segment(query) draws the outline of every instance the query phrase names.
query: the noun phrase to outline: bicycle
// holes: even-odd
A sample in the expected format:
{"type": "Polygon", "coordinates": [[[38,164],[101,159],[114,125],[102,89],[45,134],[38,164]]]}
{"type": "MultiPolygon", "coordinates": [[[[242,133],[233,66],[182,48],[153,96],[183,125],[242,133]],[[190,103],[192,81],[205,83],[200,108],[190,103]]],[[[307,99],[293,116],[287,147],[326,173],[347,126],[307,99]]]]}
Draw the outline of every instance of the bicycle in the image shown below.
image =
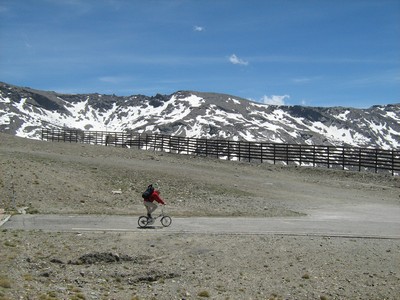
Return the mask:
{"type": "Polygon", "coordinates": [[[138,224],[140,228],[144,228],[150,225],[154,224],[155,220],[161,217],[160,221],[163,226],[166,227],[170,226],[172,222],[172,218],[164,213],[164,209],[165,208],[161,207],[161,211],[159,215],[150,219],[149,217],[145,216],[140,216],[138,220],[138,224]]]}

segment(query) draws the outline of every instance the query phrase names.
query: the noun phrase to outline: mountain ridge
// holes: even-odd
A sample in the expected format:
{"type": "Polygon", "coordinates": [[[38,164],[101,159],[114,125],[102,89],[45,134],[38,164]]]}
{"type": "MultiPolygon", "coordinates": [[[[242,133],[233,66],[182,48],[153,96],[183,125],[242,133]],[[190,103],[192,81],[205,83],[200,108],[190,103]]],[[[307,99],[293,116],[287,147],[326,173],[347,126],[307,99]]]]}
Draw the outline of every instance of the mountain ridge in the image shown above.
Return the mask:
{"type": "Polygon", "coordinates": [[[22,87],[0,82],[0,131],[19,136],[38,139],[42,128],[70,128],[86,130],[120,131],[133,130],[138,132],[157,133],[202,138],[220,138],[238,140],[324,145],[345,145],[365,147],[374,147],[387,149],[400,147],[400,104],[376,105],[366,109],[336,106],[336,107],[285,106],[266,105],[232,95],[209,92],[187,91],[182,90],[169,95],[157,94],[153,96],[137,95],[125,96],[107,95],[95,93],[87,94],[64,94],[51,91],[42,91],[26,87],[22,87]]]}

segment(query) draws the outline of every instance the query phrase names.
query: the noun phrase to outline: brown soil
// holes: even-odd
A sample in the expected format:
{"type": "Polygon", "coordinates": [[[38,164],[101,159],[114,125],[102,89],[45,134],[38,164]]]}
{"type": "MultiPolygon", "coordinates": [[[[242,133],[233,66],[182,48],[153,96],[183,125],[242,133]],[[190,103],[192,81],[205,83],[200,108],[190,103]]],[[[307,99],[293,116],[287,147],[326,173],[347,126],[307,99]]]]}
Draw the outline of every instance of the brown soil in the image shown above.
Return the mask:
{"type": "MultiPolygon", "coordinates": [[[[396,299],[400,293],[400,241],[395,239],[356,239],[352,238],[264,235],[217,235],[152,232],[91,232],[82,233],[0,230],[0,299],[299,299],[396,299]]],[[[235,162],[192,156],[79,144],[41,142],[0,134],[0,207],[11,213],[17,208],[26,207],[27,213],[140,215],[144,212],[140,194],[149,183],[158,182],[169,213],[174,217],[211,216],[271,217],[303,216],[308,209],[325,205],[338,205],[364,203],[383,203],[400,206],[400,178],[384,174],[361,173],[338,170],[289,167],[267,164],[235,162]],[[121,194],[112,194],[119,189],[121,194]]]]}

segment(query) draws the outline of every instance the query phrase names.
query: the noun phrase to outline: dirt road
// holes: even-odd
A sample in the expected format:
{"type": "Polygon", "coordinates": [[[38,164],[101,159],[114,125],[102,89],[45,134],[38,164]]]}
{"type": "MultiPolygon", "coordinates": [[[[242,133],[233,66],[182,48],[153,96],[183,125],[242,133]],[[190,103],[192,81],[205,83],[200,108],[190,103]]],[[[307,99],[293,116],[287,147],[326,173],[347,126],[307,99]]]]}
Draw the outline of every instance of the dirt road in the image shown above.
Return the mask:
{"type": "MultiPolygon", "coordinates": [[[[148,229],[162,230],[167,233],[241,234],[274,234],[335,237],[374,238],[385,238],[400,239],[400,207],[391,205],[359,205],[351,207],[347,206],[321,209],[311,211],[307,216],[297,217],[252,218],[236,217],[211,218],[207,217],[173,218],[173,225],[166,228],[162,227],[159,221],[148,229]]],[[[78,231],[105,231],[136,232],[142,229],[137,226],[137,217],[133,216],[98,215],[28,215],[14,215],[2,228],[9,229],[55,231],[59,232],[78,231]]]]}

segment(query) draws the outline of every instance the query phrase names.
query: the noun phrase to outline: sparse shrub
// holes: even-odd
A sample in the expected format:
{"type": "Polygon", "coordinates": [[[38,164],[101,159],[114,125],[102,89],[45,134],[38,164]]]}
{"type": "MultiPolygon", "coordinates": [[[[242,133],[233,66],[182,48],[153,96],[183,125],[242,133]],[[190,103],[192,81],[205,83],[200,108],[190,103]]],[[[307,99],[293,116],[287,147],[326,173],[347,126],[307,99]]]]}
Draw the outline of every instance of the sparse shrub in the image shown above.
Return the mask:
{"type": "Polygon", "coordinates": [[[76,294],[71,298],[69,299],[74,300],[83,300],[87,298],[83,295],[84,294],[79,293],[77,294],[76,294]]]}
{"type": "Polygon", "coordinates": [[[8,240],[4,242],[4,245],[8,247],[16,247],[16,245],[10,241],[8,240]]]}
{"type": "Polygon", "coordinates": [[[48,294],[48,296],[52,298],[56,298],[57,297],[57,293],[54,291],[49,291],[48,294]]]}
{"type": "Polygon", "coordinates": [[[268,299],[269,300],[282,300],[283,298],[278,295],[274,293],[272,294],[271,295],[268,299]]]}
{"type": "Polygon", "coordinates": [[[202,291],[198,293],[199,298],[200,297],[209,298],[210,296],[209,292],[207,291],[202,291]]]}
{"type": "Polygon", "coordinates": [[[32,275],[30,274],[24,274],[23,277],[26,281],[32,281],[33,279],[32,275]]]}
{"type": "Polygon", "coordinates": [[[26,211],[27,214],[38,214],[39,212],[39,210],[31,207],[29,207],[26,211]]]}
{"type": "Polygon", "coordinates": [[[50,300],[57,299],[57,295],[56,292],[52,291],[48,292],[47,294],[43,294],[39,296],[39,299],[42,300],[50,300]]]}
{"type": "Polygon", "coordinates": [[[301,277],[304,279],[310,279],[310,275],[307,273],[306,273],[301,277]]]}
{"type": "Polygon", "coordinates": [[[0,287],[5,288],[11,288],[11,284],[9,279],[6,276],[0,275],[0,287]]]}

